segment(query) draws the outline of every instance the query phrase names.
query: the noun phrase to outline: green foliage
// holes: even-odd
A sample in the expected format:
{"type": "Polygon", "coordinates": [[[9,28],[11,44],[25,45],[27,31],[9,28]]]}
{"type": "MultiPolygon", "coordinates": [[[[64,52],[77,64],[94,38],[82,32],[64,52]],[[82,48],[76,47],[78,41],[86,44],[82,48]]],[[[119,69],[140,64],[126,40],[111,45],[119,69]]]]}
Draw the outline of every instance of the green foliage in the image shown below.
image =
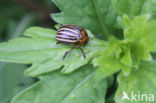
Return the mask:
{"type": "MultiPolygon", "coordinates": [[[[115,101],[118,103],[131,103],[131,101],[127,100],[121,100],[121,98],[120,93],[121,95],[123,91],[127,93],[131,100],[131,95],[132,91],[136,94],[141,93],[145,93],[149,96],[151,94],[155,96],[156,94],[156,88],[155,90],[156,84],[155,80],[156,76],[155,74],[156,72],[156,64],[155,60],[154,62],[142,62],[144,61],[140,62],[139,68],[138,70],[134,69],[132,70],[131,75],[130,75],[125,78],[125,77],[121,72],[119,75],[117,79],[118,79],[119,84],[118,89],[115,95],[115,101]]],[[[146,101],[146,99],[144,96],[144,101],[146,101]]],[[[147,96],[147,100],[149,99],[147,96]]]]}
{"type": "Polygon", "coordinates": [[[62,13],[52,14],[53,19],[60,24],[66,24],[71,23],[81,25],[87,30],[90,40],[86,47],[83,47],[86,55],[88,59],[84,59],[79,50],[75,48],[62,62],[62,57],[66,51],[70,49],[72,45],[56,45],[56,30],[38,27],[32,27],[27,29],[24,33],[24,37],[14,39],[0,44],[0,61],[20,63],[29,64],[33,65],[25,71],[25,75],[39,78],[39,81],[16,96],[12,101],[12,103],[83,103],[90,103],[94,102],[99,103],[103,103],[110,100],[115,94],[115,103],[128,103],[132,101],[121,99],[120,95],[123,91],[130,95],[131,91],[145,93],[153,93],[155,96],[155,87],[156,85],[154,81],[156,81],[155,74],[156,66],[152,56],[151,57],[151,52],[156,52],[156,20],[154,16],[155,1],[151,0],[147,1],[143,0],[111,0],[91,0],[93,1],[85,0],[54,0],[54,2],[60,9],[62,13]],[[107,101],[105,98],[107,91],[107,87],[111,86],[113,81],[113,75],[116,73],[118,80],[118,86],[116,94],[115,92],[107,101]],[[118,39],[112,36],[119,37],[118,32],[122,27],[123,33],[123,39],[118,39]],[[105,39],[108,41],[99,40],[95,38],[91,39],[98,34],[102,34],[101,39],[105,39]]]}
{"type": "Polygon", "coordinates": [[[156,1],[152,0],[112,0],[112,3],[115,11],[118,15],[123,16],[125,14],[131,17],[134,17],[142,14],[149,13],[152,15],[155,15],[156,9],[156,1]]]}
{"type": "MultiPolygon", "coordinates": [[[[1,34],[4,33],[5,29],[6,30],[8,31],[5,31],[11,35],[14,35],[9,33],[11,28],[14,28],[11,30],[14,31],[17,26],[15,25],[18,25],[21,21],[20,22],[19,17],[23,17],[24,16],[26,11],[20,6],[11,0],[6,0],[4,1],[0,1],[0,15],[1,13],[0,18],[1,22],[0,23],[0,38],[1,38],[3,37],[1,36],[5,34],[1,34]]],[[[8,37],[9,39],[9,35],[6,35],[8,37]]],[[[24,21],[27,22],[27,20],[24,21]]],[[[25,25],[24,25],[22,26],[27,26],[25,25]]],[[[18,35],[18,34],[19,33],[15,34],[18,35]]],[[[18,30],[17,28],[16,30],[18,30]]],[[[12,33],[14,32],[10,32],[12,33]]],[[[6,37],[5,39],[7,39],[6,37]]]]}
{"type": "Polygon", "coordinates": [[[4,63],[0,63],[0,103],[9,103],[9,102],[12,98],[14,96],[22,90],[29,86],[31,83],[32,85],[33,80],[31,78],[25,77],[23,76],[23,72],[27,67],[24,65],[18,64],[4,63]]]}
{"type": "Polygon", "coordinates": [[[94,65],[94,62],[96,66],[99,65],[97,75],[100,78],[108,76],[120,70],[121,69],[123,69],[123,73],[126,75],[130,74],[131,69],[133,68],[137,68],[139,64],[140,60],[149,60],[151,59],[150,52],[155,52],[156,46],[155,44],[156,40],[156,34],[155,36],[156,30],[156,26],[155,20],[149,21],[148,20],[148,15],[142,15],[144,16],[139,16],[134,18],[134,20],[131,20],[126,16],[123,17],[123,20],[126,26],[124,33],[124,39],[122,40],[110,39],[108,45],[108,46],[104,52],[103,52],[99,58],[95,58],[93,62],[94,65]]]}
{"type": "MultiPolygon", "coordinates": [[[[85,48],[86,56],[87,54],[87,59],[84,59],[81,53],[78,49],[73,50],[72,53],[67,56],[66,60],[62,61],[62,57],[67,50],[70,49],[70,46],[58,45],[56,45],[56,38],[55,40],[56,31],[49,29],[41,28],[37,27],[33,27],[29,29],[23,34],[28,37],[20,38],[18,38],[10,41],[6,43],[1,43],[0,46],[1,47],[0,52],[0,60],[2,61],[13,62],[30,64],[30,63],[34,64],[27,70],[26,70],[25,74],[31,76],[36,76],[45,73],[50,72],[54,70],[59,69],[63,66],[65,66],[62,68],[62,72],[67,73],[69,73],[73,71],[79,67],[83,65],[88,63],[98,52],[99,51],[104,50],[106,43],[100,40],[95,39],[90,42],[89,43],[85,48]],[[74,58],[73,56],[74,54],[74,58]]],[[[90,35],[92,34],[88,32],[89,36],[90,35]]]]}
{"type": "Polygon", "coordinates": [[[124,18],[123,17],[125,23],[127,27],[127,28],[124,32],[125,38],[133,42],[135,42],[135,46],[137,44],[142,46],[147,50],[154,52],[156,52],[155,37],[156,39],[155,31],[156,33],[156,20],[154,20],[148,21],[149,15],[144,15],[146,16],[140,16],[135,18],[134,21],[132,21],[128,18],[125,15],[124,18]]]}
{"type": "Polygon", "coordinates": [[[77,24],[85,28],[90,30],[90,31],[94,33],[94,35],[103,34],[102,37],[108,38],[110,35],[115,33],[117,29],[116,28],[116,15],[113,10],[112,5],[110,0],[84,0],[86,1],[78,0],[74,0],[76,1],[70,0],[53,0],[54,3],[59,7],[62,12],[61,13],[53,14],[51,15],[53,19],[57,22],[61,24],[68,24],[72,23],[73,24],[77,24]]]}
{"type": "Polygon", "coordinates": [[[57,71],[41,76],[40,77],[41,80],[32,86],[28,88],[21,93],[13,99],[12,103],[36,103],[34,102],[41,103],[82,103],[80,102],[90,103],[96,101],[99,103],[103,103],[104,102],[104,98],[106,91],[107,83],[106,81],[100,82],[99,81],[98,87],[92,87],[93,79],[93,77],[95,73],[95,69],[90,65],[87,65],[80,68],[83,69],[78,71],[71,73],[73,74],[65,75],[62,74],[58,71],[57,71]]]}

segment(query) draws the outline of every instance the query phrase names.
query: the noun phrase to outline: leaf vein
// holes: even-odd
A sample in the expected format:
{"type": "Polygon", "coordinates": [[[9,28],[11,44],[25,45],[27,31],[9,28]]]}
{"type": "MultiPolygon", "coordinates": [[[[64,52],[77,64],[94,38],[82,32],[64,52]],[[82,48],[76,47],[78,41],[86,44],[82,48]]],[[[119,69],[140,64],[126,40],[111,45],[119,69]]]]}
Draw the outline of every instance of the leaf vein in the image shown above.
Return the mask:
{"type": "Polygon", "coordinates": [[[103,32],[106,37],[107,39],[109,35],[109,33],[106,27],[101,19],[97,9],[97,5],[95,1],[96,0],[92,0],[93,2],[93,4],[95,9],[95,13],[98,19],[98,21],[101,26],[103,32]]]}
{"type": "Polygon", "coordinates": [[[63,103],[70,97],[71,97],[72,94],[83,84],[90,78],[94,75],[96,71],[95,71],[91,73],[86,77],[83,79],[85,80],[83,80],[75,86],[75,88],[68,94],[70,95],[68,95],[63,99],[61,103],[63,103]]]}

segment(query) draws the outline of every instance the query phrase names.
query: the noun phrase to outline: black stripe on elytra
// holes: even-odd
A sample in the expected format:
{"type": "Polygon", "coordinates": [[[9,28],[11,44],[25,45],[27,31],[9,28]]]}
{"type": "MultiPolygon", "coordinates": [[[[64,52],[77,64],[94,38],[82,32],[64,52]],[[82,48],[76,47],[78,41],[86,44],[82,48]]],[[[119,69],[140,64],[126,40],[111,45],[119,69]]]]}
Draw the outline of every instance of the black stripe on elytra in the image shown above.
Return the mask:
{"type": "Polygon", "coordinates": [[[60,37],[56,37],[58,38],[66,40],[78,40],[75,38],[70,38],[60,37]]]}
{"type": "MultiPolygon", "coordinates": [[[[59,30],[58,33],[58,35],[62,35],[66,33],[62,33],[60,32],[65,32],[70,33],[76,36],[78,35],[78,33],[73,32],[69,30],[59,30]]],[[[76,32],[77,32],[77,31],[76,30],[76,32]]]]}
{"type": "Polygon", "coordinates": [[[80,30],[83,28],[74,24],[66,24],[68,25],[64,25],[60,28],[70,28],[71,29],[80,31],[80,30]]]}

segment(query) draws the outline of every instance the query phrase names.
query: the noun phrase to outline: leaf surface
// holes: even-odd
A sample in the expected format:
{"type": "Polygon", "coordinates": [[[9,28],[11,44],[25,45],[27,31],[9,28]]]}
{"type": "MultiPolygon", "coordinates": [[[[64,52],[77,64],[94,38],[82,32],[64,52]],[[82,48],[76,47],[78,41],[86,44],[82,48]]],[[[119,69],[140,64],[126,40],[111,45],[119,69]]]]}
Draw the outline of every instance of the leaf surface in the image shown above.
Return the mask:
{"type": "Polygon", "coordinates": [[[96,35],[101,34],[103,34],[103,36],[105,39],[109,37],[111,34],[115,34],[117,29],[116,28],[117,25],[115,25],[116,23],[116,15],[113,10],[111,1],[109,0],[74,0],[76,1],[70,0],[53,0],[54,3],[59,7],[62,12],[60,13],[53,14],[51,15],[54,20],[58,23],[63,24],[77,24],[87,29],[88,29],[96,35]]]}
{"type": "Polygon", "coordinates": [[[13,99],[11,103],[92,103],[90,102],[104,103],[104,99],[106,91],[107,85],[107,83],[104,79],[103,81],[99,83],[97,87],[93,87],[92,85],[94,82],[93,83],[93,78],[95,73],[95,69],[90,65],[86,65],[86,66],[81,67],[81,69],[77,71],[67,75],[63,74],[58,71],[57,71],[50,73],[47,74],[40,77],[41,80],[32,86],[28,88],[22,92],[13,99]]]}
{"type": "Polygon", "coordinates": [[[125,14],[131,17],[139,16],[140,15],[145,14],[149,14],[154,16],[156,11],[156,1],[154,0],[112,0],[113,7],[116,13],[121,16],[125,15],[125,14]]]}
{"type": "Polygon", "coordinates": [[[23,71],[27,68],[25,65],[20,64],[4,63],[0,63],[0,103],[10,103],[10,101],[12,98],[14,96],[20,92],[22,90],[29,86],[33,83],[33,79],[28,77],[24,77],[23,75],[23,71]]]}
{"type": "Polygon", "coordinates": [[[134,69],[132,70],[131,75],[125,77],[121,72],[117,79],[119,84],[117,91],[115,95],[115,99],[116,103],[130,103],[135,102],[133,103],[138,103],[138,101],[148,101],[148,103],[152,103],[152,99],[153,101],[151,94],[155,96],[156,94],[156,74],[155,76],[156,70],[156,62],[154,61],[149,62],[145,61],[142,61],[139,66],[139,68],[138,70],[134,69]],[[126,99],[122,99],[123,93],[123,92],[127,93],[127,94],[130,99],[131,100],[126,99]],[[144,97],[141,97],[141,94],[145,94],[147,95],[147,99],[144,95],[144,97]],[[134,97],[135,96],[136,99],[134,99],[134,97]],[[134,95],[133,94],[137,94],[135,95],[134,95]]]}
{"type": "MultiPolygon", "coordinates": [[[[98,55],[98,52],[105,49],[106,43],[106,42],[99,40],[95,38],[90,40],[86,47],[83,47],[85,53],[88,59],[84,59],[79,49],[75,49],[68,55],[67,56],[64,61],[62,61],[62,57],[67,50],[71,49],[72,45],[68,45],[66,46],[61,44],[57,45],[56,44],[56,39],[55,34],[56,36],[56,31],[49,29],[41,28],[37,27],[33,27],[29,29],[23,34],[27,37],[17,38],[5,43],[1,43],[0,46],[0,60],[3,61],[21,63],[30,64],[34,64],[27,70],[26,70],[25,74],[31,76],[36,76],[45,73],[53,71],[62,67],[62,72],[67,73],[69,73],[88,63],[94,56],[98,55]]],[[[92,39],[93,35],[89,32],[88,33],[92,39]]]]}

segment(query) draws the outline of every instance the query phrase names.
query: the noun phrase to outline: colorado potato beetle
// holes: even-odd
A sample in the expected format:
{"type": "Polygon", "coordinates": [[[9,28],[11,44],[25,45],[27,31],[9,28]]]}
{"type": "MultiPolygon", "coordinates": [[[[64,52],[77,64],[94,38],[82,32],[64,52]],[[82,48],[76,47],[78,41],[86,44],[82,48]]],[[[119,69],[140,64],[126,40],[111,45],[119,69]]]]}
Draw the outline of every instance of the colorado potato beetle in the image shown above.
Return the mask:
{"type": "Polygon", "coordinates": [[[73,44],[73,46],[70,50],[66,51],[66,52],[63,57],[62,60],[64,60],[67,54],[71,52],[73,48],[74,49],[76,46],[79,46],[79,48],[81,51],[84,58],[86,58],[85,54],[82,48],[80,47],[83,45],[87,44],[89,40],[88,35],[85,29],[77,25],[73,24],[68,24],[61,26],[57,31],[56,39],[58,40],[57,44],[61,43],[66,44],[73,44]]]}

